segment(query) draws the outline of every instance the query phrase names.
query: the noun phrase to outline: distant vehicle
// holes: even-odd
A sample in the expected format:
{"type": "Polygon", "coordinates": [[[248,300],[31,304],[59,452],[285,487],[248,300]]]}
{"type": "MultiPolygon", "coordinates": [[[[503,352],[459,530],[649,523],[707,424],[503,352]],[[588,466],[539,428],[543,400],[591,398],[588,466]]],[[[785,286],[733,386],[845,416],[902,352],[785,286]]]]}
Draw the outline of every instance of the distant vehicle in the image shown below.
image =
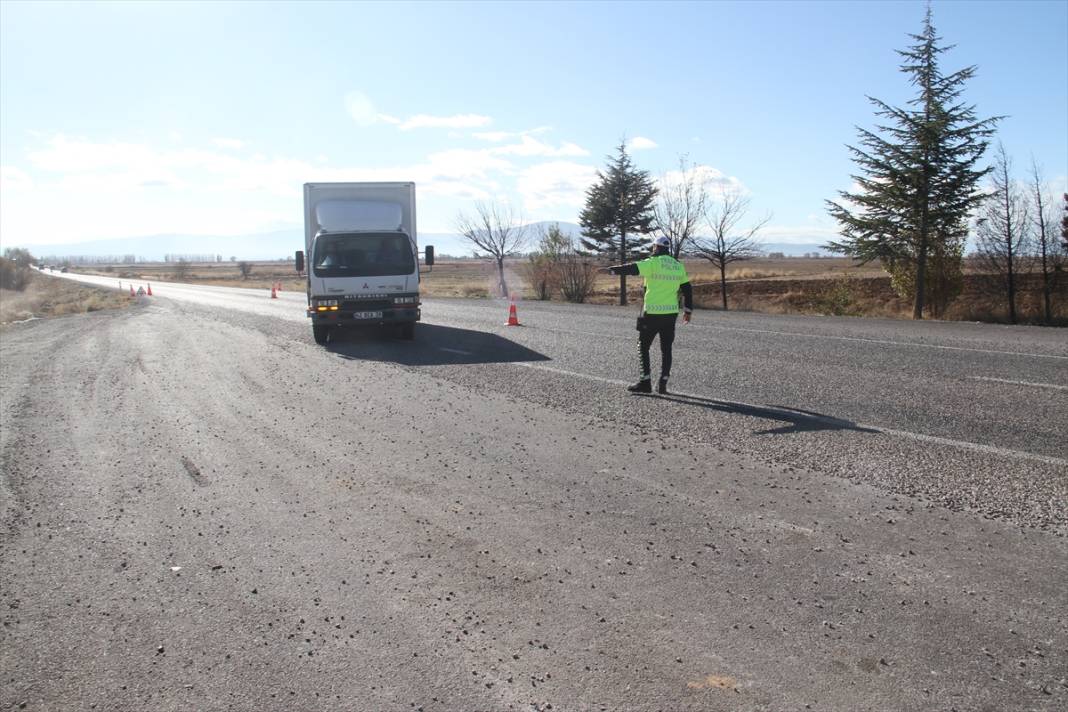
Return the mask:
{"type": "Polygon", "coordinates": [[[65,266],[60,269],[61,273],[68,273],[68,267],[65,267],[65,266]]]}
{"type": "MultiPolygon", "coordinates": [[[[296,252],[296,271],[304,273],[307,258],[307,312],[312,321],[313,337],[318,344],[325,344],[334,330],[343,327],[388,326],[401,338],[411,340],[421,315],[419,291],[420,278],[416,226],[415,184],[410,182],[390,183],[308,183],[304,185],[305,250],[296,252]]],[[[434,247],[426,246],[424,263],[431,268],[434,261],[434,247]]]]}

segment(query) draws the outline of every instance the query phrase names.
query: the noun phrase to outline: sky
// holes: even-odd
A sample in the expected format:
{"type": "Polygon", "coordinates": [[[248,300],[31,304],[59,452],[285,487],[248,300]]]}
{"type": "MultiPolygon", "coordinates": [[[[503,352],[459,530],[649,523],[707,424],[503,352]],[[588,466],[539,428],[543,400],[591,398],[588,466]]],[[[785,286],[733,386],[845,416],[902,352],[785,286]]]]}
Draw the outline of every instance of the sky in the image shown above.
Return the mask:
{"type": "MultiPolygon", "coordinates": [[[[29,246],[162,234],[238,235],[301,227],[303,182],[379,180],[416,181],[419,233],[454,232],[458,213],[472,211],[477,200],[509,203],[524,220],[577,222],[586,190],[620,141],[627,141],[635,164],[659,179],[670,174],[684,157],[712,180],[746,191],[755,217],[773,213],[763,238],[771,242],[823,243],[837,232],[823,202],[851,186],[854,166],[845,147],[876,122],[868,95],[901,106],[913,95],[897,55],[922,28],[924,2],[534,2],[418,3],[266,2],[1,2],[0,7],[0,244],[29,246]]],[[[934,27],[953,49],[942,56],[944,71],[978,65],[963,95],[981,117],[1004,115],[998,134],[1022,178],[1033,157],[1053,190],[1064,191],[1068,174],[1068,1],[957,2],[933,2],[934,27]]]]}

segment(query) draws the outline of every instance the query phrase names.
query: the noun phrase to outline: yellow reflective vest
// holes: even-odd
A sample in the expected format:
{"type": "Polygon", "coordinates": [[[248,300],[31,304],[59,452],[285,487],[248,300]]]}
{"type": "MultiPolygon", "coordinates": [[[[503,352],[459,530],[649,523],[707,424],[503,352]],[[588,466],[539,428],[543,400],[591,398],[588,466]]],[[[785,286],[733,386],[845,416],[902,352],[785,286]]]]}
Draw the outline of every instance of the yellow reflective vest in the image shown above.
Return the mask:
{"type": "Polygon", "coordinates": [[[639,273],[645,280],[644,313],[649,314],[676,314],[680,311],[678,294],[680,285],[689,282],[683,263],[666,254],[649,257],[636,263],[639,273]]]}

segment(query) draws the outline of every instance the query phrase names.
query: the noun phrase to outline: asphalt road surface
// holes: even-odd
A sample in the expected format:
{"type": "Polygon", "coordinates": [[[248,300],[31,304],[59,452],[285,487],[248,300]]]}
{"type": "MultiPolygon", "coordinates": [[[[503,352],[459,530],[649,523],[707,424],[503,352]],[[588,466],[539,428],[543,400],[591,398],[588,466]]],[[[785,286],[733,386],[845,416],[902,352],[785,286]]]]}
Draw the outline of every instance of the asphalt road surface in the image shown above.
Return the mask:
{"type": "Polygon", "coordinates": [[[1068,704],[1068,338],[1054,329],[701,312],[678,332],[672,396],[631,396],[622,389],[637,373],[633,309],[520,303],[521,328],[504,328],[508,305],[500,301],[430,300],[413,343],[361,332],[317,348],[303,313],[303,294],[152,284],[156,296],[123,311],[27,322],[0,331],[0,518],[0,709],[61,710],[1063,710],[1068,704]]]}

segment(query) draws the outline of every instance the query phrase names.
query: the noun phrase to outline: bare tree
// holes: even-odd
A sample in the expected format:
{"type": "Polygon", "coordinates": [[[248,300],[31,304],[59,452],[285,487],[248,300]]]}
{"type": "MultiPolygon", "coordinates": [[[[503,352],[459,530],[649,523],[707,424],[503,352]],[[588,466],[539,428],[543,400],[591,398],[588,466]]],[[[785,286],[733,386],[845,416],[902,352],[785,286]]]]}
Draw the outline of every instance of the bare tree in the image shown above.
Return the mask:
{"type": "Polygon", "coordinates": [[[656,229],[671,240],[671,253],[677,259],[687,251],[696,235],[696,230],[704,215],[708,199],[708,182],[706,177],[702,176],[697,168],[689,163],[686,156],[679,156],[679,173],[669,173],[661,177],[657,199],[653,207],[654,222],[656,229]]]}
{"type": "Polygon", "coordinates": [[[1032,156],[1030,191],[1033,202],[1033,215],[1032,226],[1035,246],[1038,250],[1043,279],[1044,319],[1048,325],[1052,320],[1051,293],[1065,265],[1065,252],[1060,247],[1055,231],[1056,219],[1054,202],[1046,192],[1040,168],[1032,156]]]}
{"type": "Polygon", "coordinates": [[[991,174],[990,194],[977,221],[977,251],[985,267],[1003,279],[1008,306],[1009,323],[1017,324],[1016,299],[1016,278],[1021,269],[1027,241],[1029,224],[1029,214],[1027,202],[1011,176],[1012,162],[1006,153],[1003,145],[999,144],[991,174]]]}
{"type": "Polygon", "coordinates": [[[1068,253],[1068,193],[1063,193],[1063,213],[1061,221],[1061,239],[1062,249],[1068,253]]]}
{"type": "Polygon", "coordinates": [[[755,258],[762,254],[756,235],[772,218],[769,212],[746,228],[739,228],[750,208],[750,199],[734,187],[720,186],[718,198],[708,203],[705,210],[705,218],[711,233],[710,237],[694,239],[694,254],[708,260],[719,269],[720,275],[723,309],[728,310],[726,280],[726,268],[731,263],[755,258]]]}
{"type": "Polygon", "coordinates": [[[592,262],[590,255],[573,250],[562,256],[557,266],[558,276],[561,293],[567,301],[575,303],[584,303],[594,291],[597,277],[597,265],[592,262]]]}
{"type": "Polygon", "coordinates": [[[253,269],[252,263],[247,261],[241,261],[237,263],[238,268],[243,279],[248,279],[248,277],[251,273],[253,269]]]}
{"type": "Polygon", "coordinates": [[[476,256],[483,258],[492,258],[496,263],[498,274],[498,285],[502,296],[507,297],[509,292],[504,272],[504,262],[506,258],[519,252],[527,242],[526,229],[514,213],[510,205],[478,201],[475,205],[475,215],[469,215],[462,212],[457,216],[456,225],[457,231],[476,248],[476,256]],[[478,251],[487,254],[481,256],[478,251]]]}
{"type": "Polygon", "coordinates": [[[180,281],[186,279],[190,273],[191,269],[191,263],[182,257],[175,263],[174,270],[174,278],[180,281]]]}
{"type": "Polygon", "coordinates": [[[572,238],[560,229],[558,222],[540,230],[540,238],[536,249],[529,254],[524,269],[524,273],[539,300],[549,300],[555,290],[559,288],[559,269],[561,261],[573,248],[572,238]]]}

